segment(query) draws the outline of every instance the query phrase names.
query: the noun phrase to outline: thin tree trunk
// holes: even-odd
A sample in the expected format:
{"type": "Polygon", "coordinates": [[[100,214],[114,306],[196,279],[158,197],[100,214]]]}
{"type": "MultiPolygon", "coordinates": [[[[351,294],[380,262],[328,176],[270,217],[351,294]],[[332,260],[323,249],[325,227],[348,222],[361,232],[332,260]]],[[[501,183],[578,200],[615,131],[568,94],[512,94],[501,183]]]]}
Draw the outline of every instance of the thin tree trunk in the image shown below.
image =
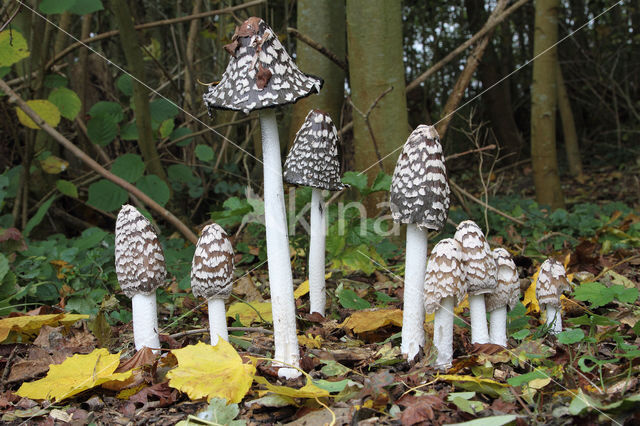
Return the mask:
{"type": "Polygon", "coordinates": [[[534,56],[541,55],[533,62],[533,79],[531,89],[531,148],[535,190],[537,203],[549,205],[554,209],[564,207],[564,199],[559,178],[556,148],[556,119],[557,97],[556,74],[557,52],[556,48],[552,47],[558,40],[558,24],[557,19],[559,4],[559,0],[537,0],[535,6],[534,56]]]}
{"type": "Polygon", "coordinates": [[[582,165],[575,122],[571,106],[564,81],[560,64],[556,61],[556,77],[558,100],[558,107],[562,123],[564,138],[566,152],[570,173],[575,176],[582,175],[582,165]]]}

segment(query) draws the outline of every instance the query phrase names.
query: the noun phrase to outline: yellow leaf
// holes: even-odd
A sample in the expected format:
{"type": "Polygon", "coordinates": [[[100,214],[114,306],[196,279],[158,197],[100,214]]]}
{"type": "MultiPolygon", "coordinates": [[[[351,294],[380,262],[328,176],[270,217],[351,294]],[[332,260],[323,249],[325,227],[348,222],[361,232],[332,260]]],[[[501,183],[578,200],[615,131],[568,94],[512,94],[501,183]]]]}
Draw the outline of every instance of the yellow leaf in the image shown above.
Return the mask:
{"type": "Polygon", "coordinates": [[[89,315],[71,314],[49,314],[45,315],[28,316],[30,315],[5,318],[0,320],[0,342],[4,341],[12,330],[25,334],[34,334],[44,325],[55,326],[59,324],[66,325],[72,324],[81,319],[89,318],[89,315]]]}
{"type": "Polygon", "coordinates": [[[348,317],[347,317],[340,327],[352,330],[355,333],[361,333],[375,330],[391,324],[401,327],[402,325],[402,309],[377,309],[379,310],[357,311],[348,317]]]}
{"type": "Polygon", "coordinates": [[[229,306],[226,316],[235,319],[237,314],[240,320],[244,325],[248,326],[255,322],[262,322],[261,316],[266,322],[272,322],[271,301],[265,302],[251,302],[250,304],[243,302],[236,302],[229,306]]]}
{"type": "Polygon", "coordinates": [[[292,387],[274,385],[268,382],[264,377],[258,376],[254,378],[256,382],[265,386],[268,391],[283,396],[294,398],[309,398],[326,397],[330,396],[329,391],[318,387],[311,382],[310,376],[306,375],[306,385],[299,389],[291,388],[292,387]]]}
{"type": "Polygon", "coordinates": [[[208,402],[213,398],[224,398],[230,403],[239,403],[249,390],[255,375],[255,364],[244,364],[241,357],[227,341],[220,339],[215,347],[202,342],[172,351],[178,361],[178,367],[168,372],[169,385],[187,394],[191,400],[196,400],[206,397],[208,402]]]}
{"type": "Polygon", "coordinates": [[[532,277],[532,281],[530,285],[525,292],[523,300],[523,304],[527,307],[527,313],[532,313],[539,312],[540,308],[536,296],[536,286],[538,275],[540,271],[540,267],[538,267],[535,273],[532,277]]]}
{"type": "Polygon", "coordinates": [[[324,340],[323,339],[320,335],[314,337],[310,334],[307,335],[309,336],[302,335],[298,336],[298,340],[299,344],[308,348],[316,349],[320,349],[324,340]]]}
{"type": "MultiPolygon", "coordinates": [[[[48,124],[53,127],[55,127],[59,124],[61,117],[60,112],[54,104],[47,100],[31,100],[26,102],[29,107],[33,110],[48,124]]],[[[40,127],[18,107],[16,107],[17,116],[21,124],[32,129],[40,129],[40,127]]]]}
{"type": "Polygon", "coordinates": [[[62,364],[52,365],[46,377],[37,381],[23,384],[16,393],[20,396],[32,399],[60,401],[106,382],[127,380],[133,372],[114,373],[120,362],[120,352],[111,355],[106,348],[100,348],[87,355],[78,354],[66,359],[62,364]]]}
{"type": "MultiPolygon", "coordinates": [[[[299,285],[294,292],[294,299],[298,299],[303,296],[309,292],[309,280],[306,280],[299,285]]],[[[325,275],[325,280],[331,278],[332,274],[331,272],[330,272],[325,275]]]]}
{"type": "Polygon", "coordinates": [[[538,390],[543,388],[548,385],[551,381],[552,379],[549,377],[545,378],[543,378],[535,379],[531,380],[528,384],[529,387],[533,389],[537,389],[538,390]]]}
{"type": "Polygon", "coordinates": [[[30,52],[29,53],[27,42],[22,34],[14,29],[8,29],[0,32],[0,67],[7,67],[29,56],[30,52]]]}
{"type": "Polygon", "coordinates": [[[66,170],[69,166],[69,162],[58,157],[53,155],[52,155],[43,160],[39,162],[44,172],[50,174],[58,174],[66,170]]]}
{"type": "Polygon", "coordinates": [[[500,383],[491,379],[484,378],[466,375],[437,375],[436,379],[455,382],[460,382],[464,381],[469,382],[474,382],[478,384],[485,384],[494,385],[502,387],[506,387],[509,385],[502,383],[500,383]]]}

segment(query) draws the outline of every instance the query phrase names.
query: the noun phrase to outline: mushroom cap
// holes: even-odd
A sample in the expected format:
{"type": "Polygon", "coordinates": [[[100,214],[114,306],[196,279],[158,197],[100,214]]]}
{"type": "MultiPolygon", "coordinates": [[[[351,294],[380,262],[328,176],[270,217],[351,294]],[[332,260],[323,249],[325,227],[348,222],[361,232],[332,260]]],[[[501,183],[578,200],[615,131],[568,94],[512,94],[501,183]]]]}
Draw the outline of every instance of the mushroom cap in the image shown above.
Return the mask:
{"type": "Polygon", "coordinates": [[[492,251],[493,256],[495,260],[497,269],[496,275],[497,285],[495,291],[486,295],[485,298],[486,309],[489,313],[494,310],[508,305],[511,310],[519,300],[520,294],[520,289],[519,278],[516,266],[509,252],[503,248],[497,248],[492,251]]]}
{"type": "Polygon", "coordinates": [[[437,131],[433,126],[420,125],[411,133],[406,142],[399,158],[393,174],[390,192],[390,206],[393,220],[400,223],[409,223],[416,224],[419,228],[439,231],[444,225],[448,216],[450,190],[447,177],[444,159],[437,131]]]}
{"type": "Polygon", "coordinates": [[[232,289],[232,278],[234,267],[234,252],[230,241],[224,229],[215,223],[211,223],[204,228],[198,241],[192,263],[191,278],[191,285],[193,294],[208,299],[226,299],[230,296],[232,289]]]}
{"type": "Polygon", "coordinates": [[[302,73],[288,54],[275,33],[261,18],[251,17],[237,27],[230,43],[224,47],[232,57],[219,83],[210,87],[207,93],[202,97],[210,112],[212,108],[236,110],[246,113],[255,110],[293,103],[299,99],[320,91],[324,80],[320,78],[302,73]]]}
{"type": "Polygon", "coordinates": [[[549,304],[560,308],[560,296],[563,291],[570,289],[564,266],[559,262],[552,258],[548,258],[541,266],[539,272],[536,285],[536,297],[540,305],[549,304]]]}
{"type": "Polygon", "coordinates": [[[454,297],[454,306],[462,301],[466,292],[465,276],[462,264],[462,251],[459,243],[453,239],[448,238],[440,241],[433,249],[426,268],[424,287],[424,299],[425,311],[428,313],[434,313],[440,306],[441,300],[447,297],[454,297]]]}
{"type": "Polygon", "coordinates": [[[310,110],[303,124],[296,134],[293,145],[286,158],[283,177],[284,181],[293,184],[335,191],[343,189],[345,185],[340,181],[340,164],[338,156],[338,137],[336,128],[328,114],[319,110],[310,110]]]}
{"type": "Polygon", "coordinates": [[[163,284],[166,276],[165,258],[153,226],[137,209],[130,205],[123,205],[117,216],[115,235],[115,263],[117,278],[124,293],[130,298],[137,294],[143,294],[148,295],[154,293],[156,289],[163,284]]]}
{"type": "Polygon", "coordinates": [[[454,238],[460,243],[462,250],[462,258],[468,286],[468,292],[474,295],[478,295],[492,292],[496,287],[496,264],[490,248],[482,231],[475,222],[468,220],[460,223],[457,228],[454,238]]]}

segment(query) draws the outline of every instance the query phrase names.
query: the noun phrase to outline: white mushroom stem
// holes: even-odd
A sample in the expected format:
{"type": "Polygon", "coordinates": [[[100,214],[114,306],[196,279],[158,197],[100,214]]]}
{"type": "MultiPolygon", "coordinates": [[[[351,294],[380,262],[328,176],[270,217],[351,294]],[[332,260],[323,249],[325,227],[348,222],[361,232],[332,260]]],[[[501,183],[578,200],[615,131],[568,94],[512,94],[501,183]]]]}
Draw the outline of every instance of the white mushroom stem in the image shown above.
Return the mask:
{"type": "MultiPolygon", "coordinates": [[[[154,349],[160,349],[158,329],[157,310],[155,291],[149,295],[141,294],[135,294],[132,298],[132,316],[134,339],[136,350],[141,350],[144,346],[154,349]]],[[[154,354],[159,351],[154,350],[154,354]]]]}
{"type": "MultiPolygon", "coordinates": [[[[279,139],[274,109],[260,110],[260,119],[262,138],[264,178],[264,200],[268,266],[274,329],[275,354],[274,359],[299,368],[299,353],[296,329],[295,307],[289,249],[282,177],[282,170],[279,139]]],[[[279,375],[286,378],[294,378],[300,376],[300,372],[293,368],[280,368],[279,375]]]]}
{"type": "Polygon", "coordinates": [[[507,314],[507,307],[503,306],[496,309],[490,312],[490,341],[491,343],[505,347],[507,346],[506,326],[507,314]]]}
{"type": "Polygon", "coordinates": [[[453,334],[454,312],[454,297],[446,297],[441,300],[439,308],[435,311],[434,320],[434,325],[433,344],[438,352],[435,363],[435,367],[442,370],[446,370],[451,366],[453,358],[453,334]]]}
{"type": "Polygon", "coordinates": [[[471,326],[471,339],[472,343],[477,343],[482,344],[489,343],[490,339],[489,338],[488,327],[486,317],[486,311],[484,294],[476,295],[469,294],[469,303],[471,326]]]}
{"type": "Polygon", "coordinates": [[[226,319],[225,303],[223,299],[214,298],[208,300],[208,312],[210,329],[211,345],[217,345],[219,337],[228,342],[228,335],[226,319]]]}
{"type": "Polygon", "coordinates": [[[550,304],[546,304],[546,324],[549,328],[549,333],[554,335],[562,332],[562,323],[561,312],[560,308],[550,304]]]}
{"type": "Polygon", "coordinates": [[[310,313],[317,312],[324,316],[325,314],[326,295],[325,286],[325,247],[326,221],[325,206],[321,188],[313,188],[312,193],[310,221],[309,273],[310,309],[310,313]]]}
{"type": "Polygon", "coordinates": [[[424,326],[425,315],[423,297],[424,278],[427,260],[427,234],[414,224],[408,224],[406,235],[406,255],[404,287],[403,319],[401,351],[409,360],[413,360],[425,343],[424,326]]]}

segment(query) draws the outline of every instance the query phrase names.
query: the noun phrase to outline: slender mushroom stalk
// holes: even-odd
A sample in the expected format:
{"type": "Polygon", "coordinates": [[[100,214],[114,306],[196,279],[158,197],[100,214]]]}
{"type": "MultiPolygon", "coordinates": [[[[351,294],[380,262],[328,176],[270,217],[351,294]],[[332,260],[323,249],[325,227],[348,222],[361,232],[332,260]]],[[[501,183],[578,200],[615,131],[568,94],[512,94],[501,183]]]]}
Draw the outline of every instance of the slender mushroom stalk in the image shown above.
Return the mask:
{"type": "Polygon", "coordinates": [[[115,262],[117,278],[124,293],[132,299],[132,316],[134,339],[136,350],[140,350],[145,346],[151,348],[156,352],[160,347],[158,327],[156,296],[156,288],[163,285],[166,275],[165,259],[156,234],[150,222],[131,205],[123,205],[117,217],[115,243],[115,262]]]}
{"type": "Polygon", "coordinates": [[[232,246],[224,229],[215,223],[211,223],[204,228],[197,244],[192,263],[191,278],[191,284],[193,295],[207,298],[211,341],[211,345],[217,345],[219,337],[228,341],[227,324],[226,320],[225,301],[230,296],[232,289],[232,279],[234,267],[234,254],[232,246]]]}
{"type": "Polygon", "coordinates": [[[462,248],[462,256],[468,288],[471,328],[471,339],[472,343],[484,344],[490,341],[486,316],[485,294],[493,292],[496,286],[496,264],[488,244],[482,231],[475,222],[469,220],[461,222],[458,226],[454,237],[460,244],[462,248]]]}
{"type": "Polygon", "coordinates": [[[563,291],[570,289],[564,266],[559,262],[553,258],[549,258],[541,265],[536,284],[536,295],[539,305],[545,308],[546,314],[546,318],[545,322],[549,329],[549,333],[554,334],[559,334],[562,330],[561,306],[560,297],[563,291]]]}
{"type": "Polygon", "coordinates": [[[322,189],[337,191],[345,187],[340,180],[340,164],[338,156],[338,136],[336,128],[328,114],[319,110],[312,110],[308,114],[304,122],[296,135],[291,149],[286,159],[284,167],[284,180],[292,184],[312,187],[311,214],[310,224],[309,273],[310,313],[316,312],[325,315],[326,294],[325,287],[325,255],[326,215],[322,189]]]}
{"type": "MultiPolygon", "coordinates": [[[[230,43],[224,47],[232,57],[218,85],[211,86],[203,98],[210,112],[215,108],[242,111],[247,114],[253,110],[261,110],[260,115],[264,165],[265,222],[267,233],[267,252],[274,330],[275,360],[299,367],[299,352],[296,329],[295,307],[286,220],[279,139],[275,113],[271,108],[294,102],[303,97],[319,92],[323,80],[301,73],[271,28],[261,18],[251,17],[237,27],[230,43]]],[[[293,378],[301,374],[294,368],[280,368],[279,376],[293,378]]]]}
{"type": "Polygon", "coordinates": [[[437,357],[435,361],[436,368],[444,370],[450,367],[453,359],[453,334],[454,308],[464,297],[466,290],[464,271],[462,265],[462,258],[461,248],[458,242],[451,238],[441,240],[433,249],[427,265],[424,283],[424,304],[426,313],[434,313],[434,324],[433,345],[437,350],[437,357]]]}
{"type": "Polygon", "coordinates": [[[407,223],[402,338],[401,351],[409,360],[413,360],[424,345],[425,337],[423,328],[425,315],[422,297],[427,256],[427,230],[441,230],[445,223],[448,215],[450,189],[448,183],[442,150],[436,129],[432,126],[420,125],[411,134],[405,144],[393,174],[390,195],[390,206],[394,222],[407,223]]]}
{"type": "Polygon", "coordinates": [[[509,252],[503,248],[497,248],[492,251],[497,269],[496,275],[497,285],[495,291],[486,295],[485,302],[487,311],[490,315],[489,333],[491,343],[505,347],[507,346],[506,324],[507,314],[507,307],[512,309],[518,301],[520,296],[520,289],[518,273],[516,266],[509,252]]]}

